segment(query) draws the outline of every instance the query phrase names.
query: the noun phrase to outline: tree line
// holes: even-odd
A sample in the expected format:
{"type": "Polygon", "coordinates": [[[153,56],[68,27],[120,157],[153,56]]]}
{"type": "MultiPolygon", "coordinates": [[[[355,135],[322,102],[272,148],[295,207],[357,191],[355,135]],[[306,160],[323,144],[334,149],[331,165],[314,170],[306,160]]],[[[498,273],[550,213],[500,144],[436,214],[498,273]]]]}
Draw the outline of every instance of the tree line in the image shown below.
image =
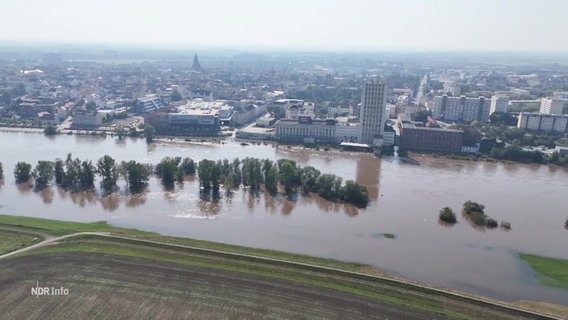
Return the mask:
{"type": "Polygon", "coordinates": [[[40,160],[33,170],[31,164],[21,161],[15,164],[14,175],[17,184],[26,183],[33,179],[36,190],[40,190],[46,187],[55,180],[55,184],[67,190],[74,192],[87,191],[91,191],[95,189],[95,182],[97,174],[101,178],[100,185],[104,192],[114,192],[117,188],[117,183],[119,176],[123,176],[127,183],[130,192],[133,193],[141,192],[146,186],[150,175],[152,171],[151,165],[144,164],[133,161],[124,161],[117,163],[115,159],[107,155],[103,156],[94,164],[90,161],[77,158],[73,159],[70,153],[65,160],[59,159],[52,161],[40,160]]]}
{"type": "MultiPolygon", "coordinates": [[[[46,161],[41,159],[33,169],[31,164],[22,161],[17,163],[14,170],[14,176],[18,184],[33,180],[36,190],[43,189],[53,182],[64,189],[74,192],[95,190],[96,176],[100,178],[100,187],[105,192],[110,193],[116,190],[119,177],[123,177],[131,194],[143,191],[148,183],[150,175],[154,174],[160,178],[162,185],[167,188],[172,188],[176,182],[183,183],[186,176],[198,176],[201,192],[206,194],[217,193],[222,185],[228,194],[233,189],[243,186],[254,191],[262,188],[274,196],[281,190],[286,194],[301,192],[305,194],[316,193],[323,198],[334,201],[344,201],[362,207],[368,206],[369,196],[366,187],[352,180],[343,183],[342,178],[332,174],[323,173],[311,166],[301,167],[294,160],[282,159],[276,161],[246,157],[242,160],[237,158],[230,161],[226,159],[216,161],[204,159],[196,163],[192,158],[165,157],[155,166],[134,161],[123,161],[119,163],[107,154],[94,163],[74,157],[69,153],[65,160],[46,161]]],[[[2,168],[0,163],[0,180],[2,176],[2,168]]]]}
{"type": "Polygon", "coordinates": [[[369,199],[368,192],[365,186],[351,180],[342,183],[342,178],[332,174],[322,173],[317,169],[311,166],[302,167],[297,165],[295,161],[288,159],[281,159],[275,162],[267,159],[260,159],[248,157],[242,160],[234,158],[231,162],[227,159],[215,161],[205,159],[200,161],[197,166],[197,171],[200,185],[204,192],[218,192],[220,185],[224,186],[229,193],[232,188],[243,186],[255,190],[263,187],[268,192],[274,195],[279,192],[279,188],[283,189],[284,193],[289,194],[295,192],[301,192],[305,194],[315,193],[326,199],[336,201],[344,201],[362,207],[367,206],[369,199]]]}

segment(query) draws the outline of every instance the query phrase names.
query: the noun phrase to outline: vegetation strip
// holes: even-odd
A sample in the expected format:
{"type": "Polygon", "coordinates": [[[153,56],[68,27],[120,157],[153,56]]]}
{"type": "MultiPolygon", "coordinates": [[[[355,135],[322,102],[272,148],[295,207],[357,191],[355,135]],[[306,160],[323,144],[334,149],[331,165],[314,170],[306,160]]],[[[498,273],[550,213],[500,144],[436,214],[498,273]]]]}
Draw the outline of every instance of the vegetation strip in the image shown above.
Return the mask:
{"type": "Polygon", "coordinates": [[[348,271],[302,263],[242,254],[202,248],[158,242],[154,241],[100,234],[80,234],[80,237],[93,237],[110,238],[117,241],[133,244],[143,244],[162,249],[167,249],[176,248],[212,256],[245,261],[256,263],[262,263],[274,266],[294,268],[329,275],[366,281],[372,283],[383,285],[387,285],[392,287],[439,297],[448,298],[478,306],[519,316],[530,317],[537,319],[560,319],[512,307],[497,303],[474,298],[443,290],[431,288],[398,280],[364,274],[357,272],[348,271]]]}
{"type": "Polygon", "coordinates": [[[175,182],[183,183],[186,176],[193,176],[197,173],[201,188],[199,193],[210,198],[217,198],[220,186],[222,184],[228,194],[242,186],[249,187],[252,191],[264,189],[272,195],[278,194],[281,187],[287,195],[300,191],[305,194],[316,193],[323,198],[334,201],[343,201],[365,208],[369,202],[369,195],[366,187],[353,180],[348,180],[343,183],[342,178],[333,174],[323,173],[311,166],[301,167],[295,161],[288,159],[281,159],[277,161],[247,157],[242,160],[237,158],[230,161],[226,159],[216,161],[204,159],[197,164],[190,158],[173,157],[165,157],[155,166],[134,161],[123,161],[119,163],[107,154],[98,160],[95,165],[89,160],[82,161],[78,158],[74,159],[68,154],[66,160],[57,159],[53,162],[40,160],[33,171],[30,163],[20,161],[15,165],[14,177],[17,184],[27,184],[33,179],[36,191],[46,188],[54,181],[56,185],[73,192],[94,190],[96,174],[101,177],[101,188],[106,193],[112,193],[118,189],[117,182],[119,176],[123,176],[130,193],[140,193],[147,187],[150,175],[153,173],[160,177],[162,184],[169,189],[173,189],[175,182]]]}
{"type": "MultiPolygon", "coordinates": [[[[100,222],[88,224],[22,217],[6,216],[0,215],[0,226],[26,230],[39,230],[47,234],[64,234],[75,240],[64,242],[64,246],[78,240],[99,241],[111,241],[125,245],[150,247],[160,249],[161,253],[172,251],[182,252],[210,257],[214,260],[232,261],[230,263],[246,263],[243,267],[248,268],[250,272],[270,276],[271,272],[267,268],[276,268],[280,271],[284,268],[292,271],[299,270],[323,277],[339,277],[344,281],[360,281],[381,286],[381,293],[386,287],[399,293],[399,297],[401,291],[431,299],[440,299],[445,298],[456,303],[460,302],[509,314],[537,319],[560,319],[506,305],[451,292],[418,285],[399,280],[362,273],[370,268],[362,264],[344,263],[327,259],[316,258],[273,251],[248,248],[183,238],[168,237],[154,233],[130,229],[119,228],[110,226],[104,222],[100,222]],[[113,234],[88,234],[72,235],[76,232],[92,232],[97,230],[113,234]],[[144,237],[148,239],[134,238],[144,237]],[[186,245],[188,243],[197,245],[186,245]],[[289,260],[301,261],[295,262],[289,260]]],[[[378,300],[382,296],[385,301],[396,302],[416,307],[415,303],[389,298],[390,294],[375,296],[378,300]]],[[[431,305],[418,302],[424,310],[441,310],[431,305]]],[[[38,251],[52,250],[57,247],[44,247],[38,251]]],[[[207,265],[212,268],[217,263],[207,265]]]]}
{"type": "Polygon", "coordinates": [[[519,254],[520,258],[528,263],[533,270],[545,277],[539,280],[541,284],[568,289],[568,260],[551,258],[525,254],[519,254]]]}

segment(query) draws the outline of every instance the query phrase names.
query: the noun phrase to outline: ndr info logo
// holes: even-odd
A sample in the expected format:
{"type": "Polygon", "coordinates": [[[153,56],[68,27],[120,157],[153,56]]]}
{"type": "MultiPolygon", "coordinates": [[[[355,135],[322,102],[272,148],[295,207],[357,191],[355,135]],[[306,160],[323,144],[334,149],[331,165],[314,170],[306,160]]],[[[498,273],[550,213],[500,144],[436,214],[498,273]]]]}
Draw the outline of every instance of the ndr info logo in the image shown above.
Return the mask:
{"type": "Polygon", "coordinates": [[[58,288],[52,287],[40,287],[39,285],[39,281],[37,281],[36,286],[31,288],[31,295],[36,297],[43,296],[65,296],[69,295],[69,289],[62,287],[58,288]]]}

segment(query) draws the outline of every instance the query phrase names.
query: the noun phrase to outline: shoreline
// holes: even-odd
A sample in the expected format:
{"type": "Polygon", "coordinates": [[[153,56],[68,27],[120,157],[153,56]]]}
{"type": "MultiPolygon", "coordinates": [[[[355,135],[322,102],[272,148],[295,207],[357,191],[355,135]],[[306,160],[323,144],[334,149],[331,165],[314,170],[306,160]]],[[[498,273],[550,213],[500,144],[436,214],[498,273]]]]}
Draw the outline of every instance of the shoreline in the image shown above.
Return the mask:
{"type": "MultiPolygon", "coordinates": [[[[115,237],[119,240],[148,242],[159,246],[186,247],[195,250],[202,250],[220,254],[240,256],[246,259],[257,259],[275,262],[302,266],[310,268],[322,268],[333,273],[343,273],[371,277],[397,283],[402,287],[411,286],[420,291],[424,290],[444,295],[449,295],[459,300],[465,299],[471,303],[480,303],[503,307],[513,310],[525,310],[532,312],[542,313],[552,317],[568,315],[568,306],[539,301],[526,300],[504,301],[466,292],[414,281],[392,275],[369,265],[313,256],[297,254],[281,251],[261,249],[183,237],[169,236],[142,230],[118,227],[103,221],[88,223],[75,222],[20,216],[0,215],[0,230],[5,229],[15,231],[23,231],[41,229],[51,236],[57,236],[61,238],[90,233],[104,233],[104,236],[115,237]]],[[[18,250],[26,251],[39,244],[18,250]]]]}

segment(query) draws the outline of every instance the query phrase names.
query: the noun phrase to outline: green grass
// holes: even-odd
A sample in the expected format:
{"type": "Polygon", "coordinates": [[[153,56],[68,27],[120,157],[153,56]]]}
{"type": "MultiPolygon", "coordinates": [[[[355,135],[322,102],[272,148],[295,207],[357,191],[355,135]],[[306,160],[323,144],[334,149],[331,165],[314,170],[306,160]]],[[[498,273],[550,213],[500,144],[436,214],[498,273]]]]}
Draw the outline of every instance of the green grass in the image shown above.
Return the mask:
{"type": "Polygon", "coordinates": [[[41,236],[31,233],[27,233],[9,230],[10,229],[0,229],[0,254],[6,253],[29,246],[42,240],[41,236]]]}
{"type": "Polygon", "coordinates": [[[347,262],[342,262],[335,260],[288,253],[278,251],[252,248],[200,240],[161,235],[157,233],[149,232],[133,229],[114,227],[103,221],[91,223],[80,223],[16,216],[0,215],[0,228],[10,228],[13,230],[20,230],[23,232],[32,232],[43,233],[54,236],[60,236],[80,232],[108,232],[113,235],[151,241],[162,242],[180,245],[251,255],[275,259],[294,261],[302,263],[317,265],[351,271],[362,272],[377,272],[369,266],[364,264],[347,262]]]}
{"type": "MultiPolygon", "coordinates": [[[[286,253],[276,251],[256,249],[198,240],[165,236],[150,232],[114,227],[105,222],[87,223],[76,223],[23,217],[5,216],[0,215],[0,230],[8,230],[15,239],[21,236],[35,234],[56,236],[80,232],[108,232],[113,235],[130,238],[125,239],[86,235],[65,239],[59,244],[23,253],[22,255],[30,255],[44,253],[97,253],[131,257],[184,265],[190,265],[291,281],[344,292],[406,306],[416,310],[422,310],[461,319],[477,318],[461,308],[471,308],[471,312],[485,312],[487,305],[469,300],[438,291],[405,283],[335,270],[296,264],[301,263],[363,273],[368,273],[373,269],[366,265],[354,263],[346,263],[333,260],[286,253]],[[283,260],[285,261],[268,261],[252,257],[235,255],[234,253],[283,260]],[[223,252],[204,251],[194,248],[212,249],[223,252]],[[172,246],[171,243],[187,247],[172,246]],[[151,243],[139,240],[154,241],[151,243]]],[[[387,238],[395,238],[394,234],[380,234],[387,238]]]]}
{"type": "Polygon", "coordinates": [[[63,222],[64,221],[51,220],[36,218],[18,216],[0,215],[0,226],[6,226],[14,228],[18,228],[25,231],[39,232],[54,236],[60,236],[80,232],[109,232],[116,228],[109,225],[104,221],[89,223],[63,222]]]}
{"type": "Polygon", "coordinates": [[[526,254],[519,254],[520,258],[528,263],[530,267],[543,277],[539,280],[540,284],[556,287],[568,289],[568,260],[544,257],[526,254]]]}
{"type": "Polygon", "coordinates": [[[74,238],[56,246],[44,247],[22,255],[51,253],[51,254],[80,252],[87,253],[109,254],[191,266],[195,266],[249,274],[271,278],[297,282],[318,287],[337,290],[348,293],[376,299],[419,310],[446,315],[456,319],[474,319],[458,311],[448,309],[437,300],[420,295],[413,295],[406,291],[402,292],[395,290],[379,290],[372,284],[337,276],[330,277],[330,274],[311,271],[309,267],[304,269],[300,266],[295,268],[283,267],[278,264],[261,264],[243,259],[229,259],[216,254],[184,252],[183,248],[164,251],[152,246],[137,245],[118,239],[107,240],[103,239],[97,240],[97,236],[88,236],[74,238]]]}

